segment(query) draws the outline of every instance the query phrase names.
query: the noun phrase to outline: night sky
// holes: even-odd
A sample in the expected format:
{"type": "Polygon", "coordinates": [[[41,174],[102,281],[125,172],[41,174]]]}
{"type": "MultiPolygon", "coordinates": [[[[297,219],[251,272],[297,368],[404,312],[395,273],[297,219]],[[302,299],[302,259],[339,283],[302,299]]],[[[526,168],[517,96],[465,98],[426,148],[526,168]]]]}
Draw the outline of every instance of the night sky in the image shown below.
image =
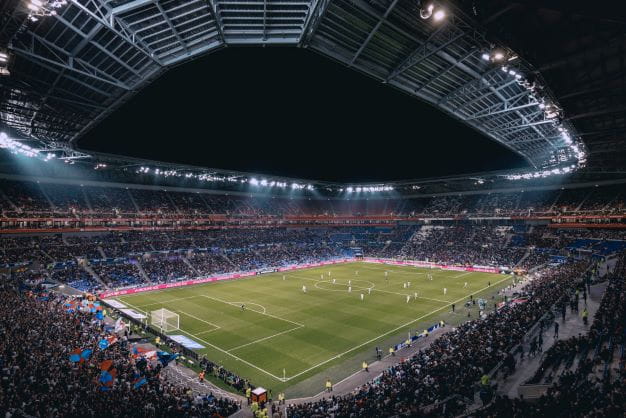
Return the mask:
{"type": "Polygon", "coordinates": [[[525,162],[515,154],[427,104],[311,51],[293,48],[228,48],[171,70],[146,88],[79,140],[78,146],[83,149],[164,161],[251,172],[330,181],[375,181],[408,179],[457,174],[525,166],[525,162]]]}

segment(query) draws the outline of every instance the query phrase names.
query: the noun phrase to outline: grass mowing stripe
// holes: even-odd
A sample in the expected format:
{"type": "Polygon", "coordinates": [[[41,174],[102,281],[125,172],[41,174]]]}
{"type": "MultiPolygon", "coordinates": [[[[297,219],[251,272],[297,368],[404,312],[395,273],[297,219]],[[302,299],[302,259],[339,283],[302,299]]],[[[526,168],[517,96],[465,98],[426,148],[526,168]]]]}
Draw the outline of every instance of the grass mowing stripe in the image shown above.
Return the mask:
{"type": "MultiPolygon", "coordinates": [[[[436,310],[426,314],[418,318],[404,324],[396,328],[378,336],[356,346],[334,357],[316,365],[308,369],[290,377],[285,380],[288,381],[299,376],[308,372],[327,363],[336,359],[357,349],[373,342],[392,333],[396,332],[422,319],[432,315],[444,309],[449,305],[458,303],[466,299],[467,295],[455,301],[451,302],[444,306],[436,310]]],[[[487,286],[471,294],[473,295],[479,293],[491,287],[492,286],[487,286]]],[[[511,278],[508,277],[497,282],[493,286],[511,278]]]]}
{"type": "Polygon", "coordinates": [[[297,326],[297,327],[280,332],[248,343],[238,346],[228,350],[230,352],[249,346],[258,343],[278,336],[303,328],[303,326],[297,326]]]}
{"type": "Polygon", "coordinates": [[[177,312],[183,314],[199,321],[203,322],[212,326],[216,329],[220,329],[221,328],[220,326],[205,320],[197,317],[193,315],[180,310],[174,310],[174,312],[177,312]]]}
{"type": "MultiPolygon", "coordinates": [[[[304,327],[306,325],[296,322],[270,314],[263,312],[252,310],[253,311],[262,315],[263,315],[276,319],[291,323],[300,327],[304,327]]],[[[204,294],[200,296],[210,299],[227,304],[232,305],[234,304],[231,302],[225,301],[211,296],[205,295],[204,294]]]]}
{"type": "MultiPolygon", "coordinates": [[[[371,289],[371,291],[376,292],[382,292],[386,293],[399,295],[404,297],[409,296],[413,297],[412,293],[401,293],[378,289],[375,286],[370,288],[366,287],[355,286],[351,286],[355,291],[371,289]]],[[[320,280],[306,277],[291,275],[287,276],[299,279],[314,281],[317,283],[324,282],[330,282],[330,280],[320,280]]],[[[450,303],[449,301],[431,298],[426,297],[418,296],[418,299],[430,300],[442,303],[450,303]]],[[[346,287],[350,285],[343,283],[333,283],[333,285],[342,286],[346,287]]],[[[361,281],[361,282],[369,280],[354,279],[355,282],[361,281]]],[[[385,286],[387,287],[391,285],[385,286]]]]}
{"type": "Polygon", "coordinates": [[[459,271],[435,271],[407,266],[398,266],[385,277],[384,273],[390,266],[365,266],[360,262],[297,271],[265,274],[244,280],[227,281],[128,295],[136,310],[165,308],[181,314],[181,333],[203,344],[207,348],[195,350],[201,354],[259,385],[278,390],[283,390],[296,384],[305,380],[317,381],[329,366],[342,378],[353,372],[354,360],[376,343],[391,344],[406,331],[433,323],[448,314],[446,306],[489,288],[486,281],[493,280],[494,294],[502,285],[493,274],[470,273],[465,279],[470,284],[464,288],[463,281],[454,278],[459,271]],[[300,287],[308,281],[312,282],[311,291],[303,294],[300,287]],[[443,286],[448,289],[446,300],[440,298],[443,286]],[[347,292],[348,280],[352,281],[352,293],[347,292]],[[411,281],[411,286],[403,289],[401,283],[411,281]],[[434,281],[427,280],[425,273],[432,273],[434,281]],[[246,305],[241,314],[235,312],[242,305],[246,305]],[[411,303],[404,303],[407,295],[411,297],[411,303]],[[365,293],[365,301],[360,299],[360,293],[365,293]],[[218,325],[220,330],[206,328],[218,325]],[[283,368],[294,375],[283,374],[283,368]],[[420,295],[415,299],[415,291],[420,295]]]}
{"type": "Polygon", "coordinates": [[[178,330],[184,333],[195,339],[196,339],[221,352],[263,373],[279,381],[284,381],[283,379],[241,358],[229,352],[194,335],[187,332],[182,329],[178,330]]]}
{"type": "MultiPolygon", "coordinates": [[[[158,305],[162,305],[168,303],[194,298],[199,297],[199,295],[194,295],[196,296],[192,296],[180,298],[176,298],[159,302],[152,303],[148,304],[142,304],[138,306],[143,307],[158,305]]],[[[142,296],[144,295],[139,295],[142,296]]]]}

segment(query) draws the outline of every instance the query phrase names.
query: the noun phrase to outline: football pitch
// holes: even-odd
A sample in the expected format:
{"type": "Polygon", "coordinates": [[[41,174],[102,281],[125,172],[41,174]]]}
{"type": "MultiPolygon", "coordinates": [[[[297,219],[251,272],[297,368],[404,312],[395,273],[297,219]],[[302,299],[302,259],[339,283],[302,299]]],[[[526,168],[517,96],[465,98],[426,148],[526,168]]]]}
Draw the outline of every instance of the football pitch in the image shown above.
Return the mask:
{"type": "Polygon", "coordinates": [[[326,371],[330,367],[339,366],[340,372],[332,377],[338,379],[358,370],[356,359],[373,359],[376,345],[386,354],[389,347],[406,339],[407,333],[419,332],[442,319],[458,323],[467,319],[463,305],[470,295],[489,297],[511,281],[511,277],[496,274],[433,269],[356,262],[284,272],[265,274],[251,277],[117,297],[125,305],[145,313],[164,308],[180,315],[180,329],[167,334],[183,335],[205,347],[197,352],[252,382],[277,392],[326,371]],[[451,303],[456,304],[456,314],[451,313],[451,303]]]}

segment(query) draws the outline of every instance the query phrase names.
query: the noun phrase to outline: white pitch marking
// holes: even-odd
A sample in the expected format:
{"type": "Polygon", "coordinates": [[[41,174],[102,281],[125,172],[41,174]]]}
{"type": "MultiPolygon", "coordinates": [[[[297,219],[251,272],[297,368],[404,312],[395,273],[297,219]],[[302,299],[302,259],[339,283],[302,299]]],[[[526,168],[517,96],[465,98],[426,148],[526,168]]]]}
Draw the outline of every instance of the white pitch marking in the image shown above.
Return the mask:
{"type": "Polygon", "coordinates": [[[220,326],[210,322],[197,317],[193,315],[187,313],[183,311],[178,310],[174,310],[174,312],[178,312],[185,315],[210,325],[216,328],[216,329],[220,329],[221,328],[220,326]]]}
{"type": "Polygon", "coordinates": [[[451,277],[453,278],[459,278],[467,275],[472,273],[474,272],[466,272],[461,274],[453,276],[451,277]]]}
{"type": "Polygon", "coordinates": [[[274,378],[279,381],[286,381],[282,378],[277,376],[239,357],[211,343],[185,331],[182,329],[178,330],[196,339],[217,350],[229,356],[230,356],[239,361],[274,378]]]}
{"type": "Polygon", "coordinates": [[[303,328],[303,326],[297,326],[299,327],[292,328],[272,335],[265,337],[259,339],[227,350],[229,352],[231,352],[247,346],[255,344],[284,334],[303,328]]]}
{"type": "MultiPolygon", "coordinates": [[[[283,318],[270,314],[257,311],[254,311],[254,312],[276,319],[291,323],[298,326],[303,327],[306,325],[300,323],[283,318]]],[[[205,295],[200,295],[202,296],[209,299],[215,300],[219,302],[231,305],[231,302],[225,301],[211,296],[205,295]]]]}
{"type": "Polygon", "coordinates": [[[160,302],[156,303],[158,302],[142,305],[139,306],[144,307],[156,305],[160,305],[164,304],[178,301],[183,300],[199,297],[199,295],[195,295],[193,296],[185,297],[172,299],[160,302]]]}
{"type": "MultiPolygon", "coordinates": [[[[424,318],[441,311],[451,304],[456,304],[466,299],[470,295],[467,295],[455,301],[449,302],[444,306],[428,313],[422,316],[395,328],[369,340],[333,357],[296,374],[286,378],[283,382],[291,380],[316,368],[339,358],[349,353],[375,341],[410,325],[424,318]]],[[[491,286],[487,286],[473,293],[476,294],[488,289],[506,280],[510,280],[509,276],[495,283],[491,286]]]]}

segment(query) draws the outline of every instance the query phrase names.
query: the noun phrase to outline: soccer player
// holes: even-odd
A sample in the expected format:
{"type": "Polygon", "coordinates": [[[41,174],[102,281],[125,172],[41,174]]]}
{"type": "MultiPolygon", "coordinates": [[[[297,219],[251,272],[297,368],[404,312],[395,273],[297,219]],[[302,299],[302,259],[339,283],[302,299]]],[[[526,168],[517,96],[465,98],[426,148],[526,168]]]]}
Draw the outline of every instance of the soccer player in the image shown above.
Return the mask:
{"type": "Polygon", "coordinates": [[[241,306],[241,310],[242,312],[245,311],[245,304],[242,304],[241,306]]]}
{"type": "Polygon", "coordinates": [[[416,292],[414,292],[414,298],[416,301],[418,297],[418,293],[416,292]]]}
{"type": "Polygon", "coordinates": [[[368,295],[372,294],[371,293],[372,288],[368,288],[368,295]]]}
{"type": "Polygon", "coordinates": [[[331,271],[328,271],[328,276],[331,276],[331,271]]]}
{"type": "Polygon", "coordinates": [[[365,300],[364,299],[364,294],[362,293],[361,292],[360,297],[361,301],[365,300]]]}
{"type": "Polygon", "coordinates": [[[444,288],[443,291],[444,295],[448,294],[447,293],[447,288],[444,288]]]}
{"type": "Polygon", "coordinates": [[[333,279],[332,283],[335,284],[336,283],[336,279],[333,278],[333,279]]]}
{"type": "Polygon", "coordinates": [[[302,289],[303,293],[306,293],[307,289],[306,291],[306,286],[304,285],[303,284],[302,289]]]}
{"type": "Polygon", "coordinates": [[[358,275],[358,270],[356,270],[355,273],[355,275],[358,275]]]}
{"type": "Polygon", "coordinates": [[[385,271],[384,274],[384,275],[387,279],[388,275],[388,271],[385,271]]]}
{"type": "Polygon", "coordinates": [[[348,285],[351,285],[351,280],[349,280],[348,283],[348,285]]]}
{"type": "Polygon", "coordinates": [[[410,299],[410,295],[407,295],[406,298],[406,303],[409,303],[410,299]]]}
{"type": "Polygon", "coordinates": [[[410,287],[411,283],[410,281],[408,282],[407,283],[407,287],[410,287]]]}
{"type": "Polygon", "coordinates": [[[350,294],[352,289],[350,285],[348,288],[348,291],[350,294]]]}
{"type": "Polygon", "coordinates": [[[467,288],[468,283],[466,281],[464,284],[464,288],[467,288]]]}
{"type": "Polygon", "coordinates": [[[428,279],[432,281],[433,279],[432,274],[430,273],[428,273],[428,279]]]}
{"type": "Polygon", "coordinates": [[[285,280],[286,276],[284,275],[282,276],[283,282],[285,280]]]}
{"type": "Polygon", "coordinates": [[[405,281],[403,284],[403,288],[406,289],[407,287],[407,285],[405,281]]]}
{"type": "Polygon", "coordinates": [[[322,273],[320,276],[321,280],[325,279],[324,278],[324,276],[322,273]]]}

